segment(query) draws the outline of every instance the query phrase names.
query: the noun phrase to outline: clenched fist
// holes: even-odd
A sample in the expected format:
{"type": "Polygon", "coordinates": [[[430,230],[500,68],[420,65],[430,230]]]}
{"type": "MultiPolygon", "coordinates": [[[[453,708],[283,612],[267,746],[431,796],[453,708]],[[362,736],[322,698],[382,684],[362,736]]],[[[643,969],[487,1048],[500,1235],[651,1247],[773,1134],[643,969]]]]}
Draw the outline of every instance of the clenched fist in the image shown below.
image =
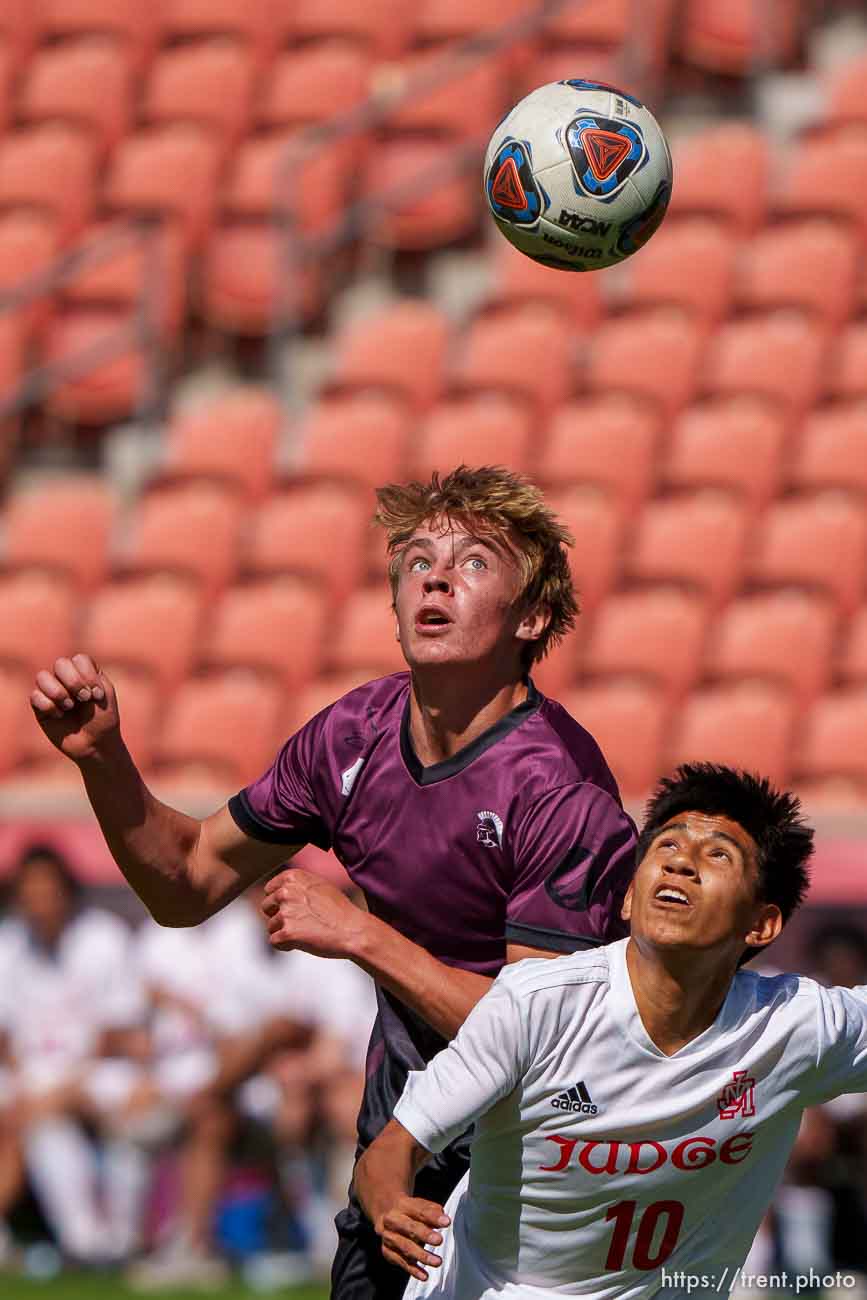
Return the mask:
{"type": "Polygon", "coordinates": [[[267,882],[262,906],[272,946],[281,950],[299,949],[323,957],[351,957],[356,951],[358,938],[369,920],[368,916],[357,907],[336,887],[313,873],[301,868],[289,868],[267,882]]]}
{"type": "Polygon", "coordinates": [[[88,655],[78,653],[70,658],[61,658],[55,661],[52,669],[41,670],[36,677],[36,686],[29,699],[38,723],[52,744],[73,761],[80,762],[99,755],[111,743],[119,738],[119,714],[114,686],[88,655]]]}

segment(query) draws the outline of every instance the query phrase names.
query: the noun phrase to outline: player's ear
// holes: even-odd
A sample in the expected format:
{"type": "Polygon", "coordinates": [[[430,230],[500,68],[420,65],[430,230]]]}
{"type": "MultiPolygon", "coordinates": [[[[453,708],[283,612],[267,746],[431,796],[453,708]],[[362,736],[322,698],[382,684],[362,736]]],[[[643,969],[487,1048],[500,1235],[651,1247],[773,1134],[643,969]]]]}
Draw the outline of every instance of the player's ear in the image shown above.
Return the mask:
{"type": "Polygon", "coordinates": [[[621,908],[621,918],[628,923],[631,919],[632,904],[634,888],[634,882],[630,882],[621,908]]]}
{"type": "Polygon", "coordinates": [[[765,947],[777,938],[783,927],[783,920],[781,910],[775,903],[760,903],[757,907],[753,922],[753,927],[745,937],[744,942],[750,947],[765,947]]]}
{"type": "Polygon", "coordinates": [[[515,633],[517,638],[526,641],[536,641],[543,635],[551,620],[551,613],[547,606],[538,605],[525,611],[519,623],[515,633]]]}

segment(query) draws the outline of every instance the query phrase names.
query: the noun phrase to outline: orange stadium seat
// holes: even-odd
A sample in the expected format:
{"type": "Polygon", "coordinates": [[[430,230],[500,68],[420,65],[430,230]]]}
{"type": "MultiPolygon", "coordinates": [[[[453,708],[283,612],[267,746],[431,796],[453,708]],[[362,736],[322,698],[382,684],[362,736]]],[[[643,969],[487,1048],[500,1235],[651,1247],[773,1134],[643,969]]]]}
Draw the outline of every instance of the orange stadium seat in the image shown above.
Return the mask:
{"type": "MultiPolygon", "coordinates": [[[[21,209],[0,214],[0,294],[14,289],[30,278],[46,270],[52,263],[57,252],[57,235],[54,223],[48,214],[21,209]]],[[[50,311],[50,303],[42,298],[37,298],[19,309],[18,316],[24,333],[29,335],[43,323],[50,311]]]]}
{"type": "Polygon", "coordinates": [[[14,83],[13,68],[13,57],[10,50],[3,41],[3,33],[0,29],[0,133],[5,133],[11,117],[13,83],[14,83]]]}
{"type": "Polygon", "coordinates": [[[205,129],[188,124],[173,124],[166,126],[146,129],[126,138],[116,151],[106,179],[103,206],[110,211],[146,216],[171,217],[179,223],[188,247],[194,248],[207,237],[213,217],[219,161],[219,145],[205,129]]]}
{"type": "Polygon", "coordinates": [[[240,220],[229,218],[220,223],[208,242],[203,259],[200,294],[201,313],[209,326],[224,333],[241,337],[263,338],[275,325],[298,318],[312,320],[321,312],[325,297],[325,280],[323,267],[309,258],[289,271],[287,265],[286,238],[272,219],[240,220]]]}
{"type": "Polygon", "coordinates": [[[519,66],[519,94],[525,95],[540,86],[578,76],[584,79],[593,80],[616,87],[627,83],[629,79],[625,48],[608,45],[560,43],[550,46],[544,45],[536,55],[530,52],[523,67],[519,66]]]}
{"type": "Polygon", "coordinates": [[[845,775],[832,775],[811,779],[798,777],[796,772],[792,782],[794,789],[807,813],[808,820],[812,820],[815,814],[814,810],[829,813],[839,812],[850,813],[855,809],[862,810],[867,804],[867,780],[845,775]]]}
{"type": "Polygon", "coordinates": [[[575,537],[575,546],[569,549],[569,562],[582,610],[590,614],[612,588],[619,576],[624,526],[623,515],[609,495],[598,489],[584,486],[551,489],[546,495],[547,505],[575,537]]]}
{"type": "Polygon", "coordinates": [[[626,392],[655,400],[668,419],[672,417],[693,397],[702,347],[701,335],[688,315],[679,309],[660,308],[607,321],[595,331],[588,364],[587,381],[589,389],[626,392]]]}
{"type": "Polygon", "coordinates": [[[342,155],[339,147],[320,148],[296,166],[292,162],[292,148],[300,142],[297,132],[286,131],[251,138],[244,142],[235,157],[221,197],[222,211],[237,217],[272,217],[276,206],[290,212],[306,235],[322,233],[332,227],[341,213],[344,200],[346,180],[342,167],[342,155]]]}
{"type": "Polygon", "coordinates": [[[329,386],[339,391],[354,391],[376,388],[392,391],[406,398],[417,411],[425,411],[435,402],[442,389],[444,360],[449,341],[449,324],[444,314],[431,304],[418,300],[407,300],[354,323],[338,335],[335,341],[335,359],[329,386]]]}
{"type": "Polygon", "coordinates": [[[189,672],[197,650],[204,605],[198,584],[189,577],[164,572],[106,584],[94,596],[86,610],[80,643],[112,676],[116,667],[147,674],[157,682],[161,691],[173,689],[189,672]]]}
{"type": "Polygon", "coordinates": [[[72,585],[62,575],[45,572],[22,571],[17,573],[0,574],[0,607],[4,611],[0,623],[0,661],[9,661],[31,674],[42,668],[51,667],[57,658],[72,653],[78,597],[72,585]]]}
{"type": "Polygon", "coordinates": [[[0,9],[0,39],[9,59],[10,69],[19,70],[31,53],[38,38],[40,13],[31,0],[5,0],[0,9]]]}
{"type": "Polygon", "coordinates": [[[734,76],[746,76],[760,67],[787,65],[796,57],[805,28],[807,7],[802,0],[780,0],[765,9],[757,10],[751,0],[687,0],[680,26],[680,51],[686,62],[705,71],[734,76]]]}
{"type": "MultiPolygon", "coordinates": [[[[555,11],[542,26],[542,42],[622,53],[626,46],[646,73],[658,76],[665,61],[675,0],[657,0],[637,8],[628,0],[614,0],[604,6],[590,5],[565,5],[555,11]]],[[[584,64],[576,61],[572,76],[588,76],[584,64]]]]}
{"type": "Polygon", "coordinates": [[[160,26],[164,40],[175,41],[217,37],[231,37],[243,43],[258,65],[265,63],[272,53],[276,37],[277,13],[269,0],[162,0],[159,12],[160,26]]]}
{"type": "Polygon", "coordinates": [[[310,681],[320,668],[326,625],[326,601],[322,590],[307,580],[289,575],[237,586],[226,591],[215,609],[199,649],[199,664],[212,668],[244,667],[271,674],[287,690],[294,690],[310,681]]]}
{"type": "Polygon", "coordinates": [[[862,54],[833,69],[827,81],[827,102],[823,116],[823,125],[831,127],[843,126],[852,123],[867,124],[867,55],[862,54]]]}
{"type": "Polygon", "coordinates": [[[353,0],[330,0],[326,6],[318,0],[296,0],[290,5],[286,5],[277,21],[280,40],[287,45],[334,39],[353,42],[378,61],[390,60],[400,55],[406,47],[410,7],[406,0],[374,0],[362,5],[353,0]]]}
{"type": "Polygon", "coordinates": [[[375,666],[366,665],[357,669],[338,674],[325,674],[294,693],[289,703],[287,712],[284,716],[284,733],[291,735],[317,714],[350,691],[377,677],[378,671],[375,666]]]}
{"type": "Polygon", "coordinates": [[[279,729],[282,689],[247,672],[233,671],[211,677],[187,680],[177,691],[171,701],[158,737],[155,753],[155,770],[164,782],[204,776],[228,788],[241,786],[255,779],[271,762],[282,739],[279,729]]]}
{"type": "Polygon", "coordinates": [[[617,781],[622,795],[627,798],[643,797],[651,789],[661,770],[663,744],[668,710],[663,692],[649,683],[629,679],[622,681],[600,682],[581,686],[564,694],[560,702],[575,719],[592,734],[600,746],[617,781]]]}
{"type": "Polygon", "coordinates": [[[637,259],[631,259],[625,266],[627,302],[632,308],[671,304],[691,312],[704,323],[716,322],[726,314],[730,303],[736,251],[740,252],[734,237],[724,224],[703,215],[667,221],[637,259]],[[701,266],[701,276],[694,273],[697,266],[701,266]]]}
{"type": "Polygon", "coordinates": [[[617,592],[608,597],[597,613],[586,641],[582,664],[584,674],[595,677],[614,676],[635,676],[651,680],[664,689],[670,701],[679,699],[698,678],[709,616],[707,602],[703,597],[682,589],[663,585],[643,590],[617,592]]]}
{"type": "Polygon", "coordinates": [[[673,488],[723,487],[737,490],[755,511],[763,507],[775,495],[780,481],[788,428],[784,412],[762,397],[750,393],[708,399],[686,408],[678,418],[672,430],[667,453],[662,463],[661,479],[673,488]]]}
{"type": "Polygon", "coordinates": [[[117,505],[114,492],[98,478],[73,475],[61,477],[42,486],[19,491],[12,495],[3,516],[3,528],[5,537],[4,560],[8,567],[42,567],[62,572],[82,588],[90,589],[102,581],[108,569],[109,549],[117,505]]]}
{"type": "Polygon", "coordinates": [[[697,586],[705,591],[716,606],[729,598],[738,585],[744,561],[747,514],[745,507],[732,492],[709,489],[685,496],[657,499],[646,505],[638,522],[636,534],[626,562],[627,575],[635,581],[674,581],[697,586]]]}
{"type": "Polygon", "coordinates": [[[503,114],[509,90],[496,59],[463,59],[463,68],[452,52],[436,49],[416,51],[406,57],[398,68],[390,69],[397,87],[403,87],[408,96],[389,113],[389,131],[432,131],[455,138],[486,144],[492,130],[503,114]],[[431,82],[434,88],[424,89],[431,82]]]}
{"type": "Polygon", "coordinates": [[[174,413],[167,430],[164,469],[168,476],[180,476],[222,478],[235,486],[251,501],[259,501],[266,497],[272,483],[276,450],[283,421],[283,412],[277,396],[266,389],[252,386],[236,386],[215,397],[174,413]]]}
{"type": "Polygon", "coordinates": [[[522,0],[474,0],[474,4],[467,4],[460,0],[422,0],[411,19],[413,43],[418,46],[446,45],[451,42],[500,28],[505,23],[516,18],[522,9],[522,0]]]}
{"type": "Polygon", "coordinates": [[[827,394],[836,397],[867,397],[867,319],[854,322],[838,335],[830,352],[829,365],[825,388],[827,394]]]}
{"type": "Polygon", "coordinates": [[[144,90],[139,112],[143,120],[157,124],[186,122],[205,127],[215,133],[226,154],[230,154],[249,123],[254,84],[254,68],[252,56],[243,46],[232,40],[214,39],[162,51],[152,65],[144,90]]]}
{"type": "MultiPolygon", "coordinates": [[[[109,677],[116,690],[121,713],[124,742],[139,767],[144,769],[150,765],[161,703],[158,684],[149,674],[118,664],[112,664],[108,669],[109,677]]],[[[99,659],[100,667],[107,666],[99,659]]]]}
{"type": "Polygon", "coordinates": [[[835,222],[820,218],[809,218],[790,225],[778,225],[757,235],[746,248],[739,250],[735,295],[736,306],[750,310],[786,306],[803,307],[832,325],[839,325],[848,317],[852,309],[859,253],[857,235],[835,222]],[[816,256],[816,249],[821,249],[821,257],[816,256]]]}
{"type": "Polygon", "coordinates": [[[292,127],[296,128],[326,121],[348,113],[361,105],[370,93],[373,65],[363,50],[340,42],[329,42],[287,50],[279,55],[270,69],[254,111],[254,124],[260,128],[292,127]]]}
{"type": "Polygon", "coordinates": [[[770,506],[761,521],[751,547],[748,575],[753,581],[768,585],[794,584],[825,589],[833,595],[842,614],[851,615],[862,600],[867,556],[867,514],[858,495],[832,490],[779,501],[770,506]]]}
{"type": "Polygon", "coordinates": [[[368,494],[344,482],[302,482],[274,495],[259,508],[252,520],[244,558],[247,573],[264,576],[285,573],[298,573],[310,576],[322,583],[334,603],[344,600],[359,584],[365,570],[369,520],[374,505],[368,494]]]}
{"type": "Polygon", "coordinates": [[[24,736],[29,729],[36,729],[29,703],[29,695],[34,686],[32,679],[23,673],[0,663],[0,778],[5,777],[15,766],[22,754],[24,736]]]}
{"type": "Polygon", "coordinates": [[[720,763],[760,773],[782,786],[788,781],[795,724],[795,707],[788,691],[767,682],[750,681],[698,690],[688,698],[675,724],[674,734],[665,759],[665,770],[687,760],[720,763]]]}
{"type": "Polygon", "coordinates": [[[800,590],[783,590],[776,592],[744,596],[732,602],[721,614],[709,637],[705,668],[707,676],[722,678],[760,677],[779,681],[791,688],[800,708],[806,708],[826,685],[830,673],[832,652],[837,626],[836,610],[827,598],[800,590]]]}
{"type": "Polygon", "coordinates": [[[114,147],[128,129],[131,113],[131,78],[128,62],[114,40],[98,36],[40,50],[30,64],[18,98],[18,114],[23,121],[33,123],[58,120],[87,128],[98,142],[102,155],[114,147]]]}
{"type": "Polygon", "coordinates": [[[867,779],[867,689],[861,684],[830,692],[818,700],[807,717],[803,735],[795,756],[794,769],[801,777],[848,776],[867,779]]]}
{"type": "Polygon", "coordinates": [[[410,132],[404,136],[384,137],[377,142],[363,180],[363,198],[375,208],[376,218],[367,235],[377,245],[410,252],[429,252],[467,238],[478,229],[482,210],[478,184],[474,169],[458,165],[455,142],[433,133],[419,135],[410,132]]]}
{"type": "Polygon", "coordinates": [[[867,558],[867,513],[858,494],[832,490],[778,501],[764,515],[750,549],[748,576],[763,584],[795,584],[826,589],[835,597],[842,614],[851,615],[862,600],[867,558]]]}
{"type": "Polygon", "coordinates": [[[862,237],[867,236],[867,214],[863,200],[867,185],[867,133],[857,127],[801,140],[797,149],[792,151],[790,167],[781,187],[775,196],[773,206],[779,214],[798,215],[818,213],[848,220],[862,237]]]}
{"type": "Polygon", "coordinates": [[[452,372],[452,387],[458,391],[501,391],[516,397],[523,397],[531,404],[536,418],[548,422],[557,406],[570,396],[574,386],[572,338],[560,319],[547,308],[529,305],[519,311],[480,316],[473,322],[456,349],[456,359],[452,372]]]}
{"type": "Polygon", "coordinates": [[[39,24],[42,40],[63,40],[96,34],[113,36],[118,42],[136,70],[140,71],[153,54],[159,37],[160,8],[158,4],[143,4],[138,0],[42,0],[39,9],[39,24]]]}
{"type": "Polygon", "coordinates": [[[64,243],[77,234],[90,215],[94,198],[95,154],[93,143],[72,126],[52,123],[15,130],[0,140],[0,209],[16,207],[34,207],[50,213],[56,222],[58,237],[64,243]]]}
{"type": "Polygon", "coordinates": [[[386,394],[363,392],[321,399],[295,427],[293,440],[300,449],[300,467],[306,472],[328,475],[346,475],[371,490],[385,483],[401,478],[407,457],[410,426],[408,414],[404,403],[386,394]]]}
{"type": "Polygon", "coordinates": [[[175,341],[180,331],[185,317],[187,285],[187,261],[184,243],[180,230],[172,225],[142,226],[134,228],[134,223],[122,219],[114,222],[102,222],[88,226],[76,247],[94,249],[99,254],[63,285],[59,296],[65,304],[98,309],[106,307],[123,308],[130,314],[139,313],[144,302],[150,314],[150,322],[167,342],[175,341]]]}
{"type": "Polygon", "coordinates": [[[540,303],[560,310],[571,328],[584,332],[596,324],[602,313],[602,302],[597,277],[585,274],[564,274],[555,268],[543,266],[520,253],[504,239],[499,239],[493,257],[489,261],[493,274],[493,282],[486,305],[512,307],[530,303],[540,303]]]}
{"type": "Polygon", "coordinates": [[[653,486],[660,429],[654,406],[625,393],[605,392],[563,404],[555,413],[542,452],[534,462],[534,473],[538,478],[551,483],[587,482],[601,485],[620,501],[625,513],[636,510],[649,494],[653,486]]]}
{"type": "Polygon", "coordinates": [[[673,146],[673,156],[676,179],[668,219],[690,212],[725,217],[739,235],[749,235],[763,223],[767,204],[769,176],[769,143],[761,131],[745,122],[728,122],[697,131],[673,146]]]}
{"type": "Polygon", "coordinates": [[[463,463],[474,467],[501,464],[516,472],[528,472],[531,464],[531,421],[525,404],[514,402],[496,392],[477,396],[459,397],[441,403],[431,411],[417,429],[411,452],[412,474],[427,479],[435,469],[445,474],[463,463]]]}
{"type": "Polygon", "coordinates": [[[867,605],[862,605],[855,613],[849,625],[842,647],[835,674],[845,683],[860,683],[867,686],[867,605]]]}
{"type": "Polygon", "coordinates": [[[862,398],[817,407],[807,416],[790,470],[790,481],[794,486],[806,489],[831,487],[854,488],[867,493],[867,394],[862,398]]]}
{"type": "Polygon", "coordinates": [[[797,311],[781,310],[763,316],[728,322],[721,327],[710,343],[705,360],[702,381],[704,391],[717,394],[750,393],[762,394],[780,403],[793,419],[801,416],[816,399],[821,388],[828,357],[828,339],[826,331],[812,322],[807,315],[797,311]]]}
{"type": "Polygon", "coordinates": [[[531,669],[531,676],[538,689],[544,694],[559,700],[564,692],[577,683],[580,672],[580,648],[584,639],[584,620],[579,618],[576,628],[564,638],[562,642],[549,651],[543,660],[534,664],[531,669]]]}
{"type": "Polygon", "coordinates": [[[45,410],[55,419],[73,425],[99,427],[130,416],[147,395],[151,375],[149,363],[138,338],[139,321],[133,309],[72,307],[55,316],[47,331],[42,344],[43,360],[71,372],[50,389],[44,401],[45,410]]]}
{"type": "Polygon", "coordinates": [[[373,588],[354,591],[343,604],[333,638],[329,637],[327,652],[328,667],[334,671],[343,672],[373,665],[380,676],[405,670],[407,665],[395,634],[395,618],[391,608],[391,596],[388,587],[383,584],[378,584],[373,588]]]}
{"type": "Polygon", "coordinates": [[[128,572],[147,572],[170,571],[191,574],[201,582],[204,592],[211,597],[231,581],[237,569],[243,513],[242,502],[236,492],[216,484],[194,482],[157,489],[141,498],[133,516],[131,545],[124,555],[121,567],[128,572]]]}

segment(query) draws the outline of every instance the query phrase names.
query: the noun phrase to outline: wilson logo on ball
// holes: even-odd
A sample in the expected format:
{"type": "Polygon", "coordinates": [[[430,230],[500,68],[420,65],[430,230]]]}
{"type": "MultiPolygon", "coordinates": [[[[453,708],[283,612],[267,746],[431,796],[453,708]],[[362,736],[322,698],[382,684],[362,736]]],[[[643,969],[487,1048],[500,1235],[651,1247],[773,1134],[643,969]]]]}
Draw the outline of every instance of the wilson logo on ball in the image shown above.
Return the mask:
{"type": "Polygon", "coordinates": [[[647,148],[642,134],[636,125],[596,116],[582,115],[574,120],[566,129],[566,142],[573,164],[577,193],[606,202],[611,201],[629,179],[647,160],[647,148]]]}
{"type": "Polygon", "coordinates": [[[510,139],[504,142],[495,153],[486,177],[486,192],[493,213],[505,221],[528,226],[537,224],[542,211],[542,195],[532,173],[532,164],[528,146],[521,141],[510,139]]]}

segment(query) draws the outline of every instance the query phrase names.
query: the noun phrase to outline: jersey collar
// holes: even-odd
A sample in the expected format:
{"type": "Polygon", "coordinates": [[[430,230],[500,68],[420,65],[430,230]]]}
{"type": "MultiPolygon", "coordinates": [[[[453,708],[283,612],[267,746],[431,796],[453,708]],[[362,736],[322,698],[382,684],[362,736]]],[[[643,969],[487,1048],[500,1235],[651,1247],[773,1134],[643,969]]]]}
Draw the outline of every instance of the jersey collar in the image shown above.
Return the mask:
{"type": "Polygon", "coordinates": [[[401,722],[400,733],[400,748],[404,763],[412,779],[420,786],[428,786],[458,774],[471,764],[478,757],[518,727],[539,708],[542,698],[531,678],[527,678],[528,693],[525,700],[449,758],[427,766],[422,765],[414,749],[410,732],[410,699],[408,694],[401,722]]]}

